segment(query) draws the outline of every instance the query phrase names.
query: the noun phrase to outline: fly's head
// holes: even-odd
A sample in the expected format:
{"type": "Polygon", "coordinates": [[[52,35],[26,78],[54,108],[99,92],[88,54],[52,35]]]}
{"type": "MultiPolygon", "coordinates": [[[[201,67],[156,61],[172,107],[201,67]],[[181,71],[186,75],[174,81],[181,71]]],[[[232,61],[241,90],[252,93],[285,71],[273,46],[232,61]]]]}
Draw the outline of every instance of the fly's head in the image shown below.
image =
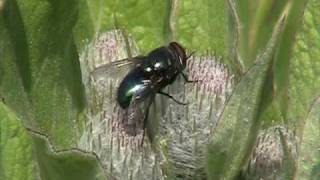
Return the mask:
{"type": "Polygon", "coordinates": [[[177,57],[180,64],[182,65],[183,69],[186,67],[187,63],[187,61],[190,56],[187,56],[185,49],[185,48],[182,47],[179,43],[175,42],[171,42],[169,45],[169,49],[174,53],[175,57],[177,57]]]}

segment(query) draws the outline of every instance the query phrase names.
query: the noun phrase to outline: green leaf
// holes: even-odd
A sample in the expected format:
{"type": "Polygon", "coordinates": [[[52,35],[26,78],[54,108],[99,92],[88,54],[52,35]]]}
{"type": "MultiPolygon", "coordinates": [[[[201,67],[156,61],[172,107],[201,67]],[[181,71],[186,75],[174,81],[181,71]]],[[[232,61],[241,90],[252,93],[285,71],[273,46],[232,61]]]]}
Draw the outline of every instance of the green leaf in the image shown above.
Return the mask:
{"type": "Polygon", "coordinates": [[[46,133],[53,137],[53,141],[65,146],[69,146],[76,143],[77,135],[79,131],[77,120],[84,107],[84,96],[77,50],[73,36],[73,28],[76,22],[78,14],[77,1],[43,1],[39,2],[35,1],[6,1],[1,18],[1,29],[2,33],[1,44],[4,58],[3,67],[5,67],[1,86],[2,94],[8,103],[19,115],[26,125],[33,128],[46,133]],[[11,89],[18,90],[14,94],[11,89]],[[20,104],[15,106],[17,100],[20,104]],[[16,97],[17,94],[21,94],[21,96],[16,97]]]}
{"type": "Polygon", "coordinates": [[[22,125],[21,119],[18,119],[14,112],[11,110],[4,104],[0,101],[0,179],[13,180],[18,180],[22,179],[31,180],[36,179],[38,173],[36,170],[36,163],[34,159],[33,154],[32,141],[27,132],[22,125]]]}
{"type": "Polygon", "coordinates": [[[290,78],[292,85],[289,90],[290,100],[289,112],[288,114],[290,119],[292,119],[292,124],[296,127],[297,133],[300,139],[299,148],[299,152],[300,156],[298,160],[297,179],[319,179],[319,147],[316,145],[319,144],[319,102],[320,82],[319,78],[320,70],[320,51],[318,47],[320,46],[320,34],[319,30],[320,20],[320,14],[318,10],[320,7],[320,2],[315,0],[310,0],[306,8],[304,15],[304,21],[303,25],[298,33],[297,41],[295,45],[293,54],[290,78]]]}
{"type": "Polygon", "coordinates": [[[303,18],[303,13],[307,4],[308,0],[303,0],[299,1],[289,1],[286,6],[284,10],[288,13],[288,18],[287,16],[288,21],[281,39],[280,45],[275,56],[274,72],[273,77],[274,75],[274,85],[273,83],[275,100],[278,104],[282,115],[284,120],[288,121],[287,113],[289,104],[288,98],[289,96],[290,76],[291,60],[294,46],[296,42],[296,35],[298,31],[301,26],[303,18]]]}
{"type": "MultiPolygon", "coordinates": [[[[14,1],[5,1],[0,10],[0,52],[1,56],[0,67],[0,95],[8,106],[16,112],[23,125],[34,131],[39,131],[46,134],[51,138],[53,146],[57,147],[74,148],[80,135],[82,120],[82,113],[85,106],[84,95],[77,50],[73,36],[73,31],[78,15],[78,1],[27,1],[12,0],[14,1]]],[[[98,176],[97,159],[72,154],[67,156],[58,154],[53,159],[50,155],[40,154],[47,147],[39,145],[39,140],[34,142],[26,134],[26,140],[19,142],[13,139],[10,143],[3,139],[3,150],[1,144],[1,177],[23,179],[36,179],[32,174],[34,170],[46,179],[60,177],[56,179],[69,179],[74,177],[79,180],[78,175],[85,179],[91,179],[98,176]],[[21,150],[16,157],[12,149],[20,150],[17,147],[25,147],[27,142],[30,147],[21,150]],[[38,154],[36,159],[30,155],[31,143],[38,154]],[[70,172],[78,170],[77,175],[70,172]],[[60,169],[56,165],[61,165],[64,169],[60,169]],[[20,158],[21,153],[26,155],[20,158]],[[22,162],[16,162],[21,158],[22,162]],[[25,170],[19,166],[24,166],[25,170]],[[34,168],[38,165],[39,169],[34,168]]],[[[2,123],[1,128],[11,130],[10,124],[2,123]]],[[[1,130],[2,137],[10,136],[10,132],[1,130]]],[[[0,115],[1,120],[6,117],[7,111],[0,115]]]]}
{"type": "MultiPolygon", "coordinates": [[[[82,0],[81,7],[87,7],[83,12],[88,13],[89,18],[84,18],[81,12],[80,19],[93,22],[94,30],[95,33],[104,32],[112,29],[119,28],[125,29],[126,32],[134,37],[138,45],[141,49],[142,53],[146,53],[160,45],[163,45],[173,40],[179,41],[189,49],[192,50],[196,49],[198,53],[203,53],[207,51],[216,52],[221,55],[225,54],[225,42],[224,38],[226,26],[225,23],[225,5],[223,0],[213,2],[208,0],[194,1],[195,0],[185,1],[172,0],[162,1],[133,0],[125,1],[113,1],[109,0],[99,1],[88,1],[82,0]]],[[[77,32],[77,37],[83,36],[77,32]]]]}
{"type": "Polygon", "coordinates": [[[300,146],[300,155],[298,165],[299,170],[297,176],[298,179],[314,180],[319,179],[320,175],[320,153],[319,149],[320,129],[320,98],[318,98],[312,105],[305,124],[302,139],[300,146]]]}
{"type": "Polygon", "coordinates": [[[292,119],[292,124],[298,129],[298,134],[302,134],[303,128],[306,121],[309,110],[314,100],[319,96],[320,88],[319,83],[320,85],[319,73],[320,75],[320,51],[318,47],[320,47],[320,34],[319,30],[320,20],[320,15],[317,9],[320,8],[320,2],[313,0],[308,3],[305,13],[304,18],[303,25],[300,29],[297,36],[297,40],[293,51],[292,64],[290,68],[290,83],[291,85],[289,91],[290,100],[289,105],[289,119],[292,119]]]}
{"type": "Polygon", "coordinates": [[[284,17],[279,26],[276,26],[272,37],[261,56],[258,57],[254,66],[247,71],[235,88],[220,118],[219,122],[213,135],[213,142],[209,147],[208,166],[208,170],[209,179],[234,179],[239,175],[240,171],[245,164],[253,146],[259,129],[261,124],[261,116],[265,109],[269,96],[265,95],[269,93],[265,91],[268,85],[267,80],[268,71],[273,62],[273,56],[277,47],[284,23],[284,17]]]}
{"type": "Polygon", "coordinates": [[[82,151],[78,149],[66,149],[56,150],[45,135],[36,132],[30,131],[32,135],[33,139],[33,143],[36,149],[36,158],[39,165],[39,171],[41,179],[55,180],[59,179],[64,180],[92,180],[105,179],[101,165],[98,163],[97,158],[94,154],[82,151]]]}
{"type": "Polygon", "coordinates": [[[185,45],[192,50],[196,50],[196,54],[202,54],[206,52],[216,53],[217,55],[224,56],[226,53],[225,37],[227,26],[227,21],[225,15],[226,14],[225,1],[221,0],[217,0],[213,1],[209,0],[192,0],[186,1],[180,0],[171,0],[174,2],[176,1],[176,9],[173,9],[172,14],[173,18],[171,23],[173,26],[173,33],[178,41],[185,45]]]}

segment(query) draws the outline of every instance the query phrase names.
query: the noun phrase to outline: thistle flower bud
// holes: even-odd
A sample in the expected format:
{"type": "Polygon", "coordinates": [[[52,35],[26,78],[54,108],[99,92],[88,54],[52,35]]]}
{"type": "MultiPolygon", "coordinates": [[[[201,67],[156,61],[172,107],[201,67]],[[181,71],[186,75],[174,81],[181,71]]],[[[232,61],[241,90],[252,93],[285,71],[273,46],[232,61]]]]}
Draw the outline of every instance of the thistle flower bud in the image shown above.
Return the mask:
{"type": "Polygon", "coordinates": [[[88,151],[94,151],[109,172],[110,176],[122,179],[162,179],[166,177],[182,178],[199,177],[204,177],[204,160],[206,148],[218,118],[226,101],[226,97],[231,94],[233,77],[222,63],[221,59],[213,55],[193,56],[189,59],[186,70],[190,80],[194,80],[194,83],[185,83],[180,77],[172,84],[163,89],[178,99],[188,103],[188,105],[179,105],[170,99],[160,96],[156,96],[149,113],[147,131],[154,134],[154,142],[151,146],[146,136],[142,145],[143,132],[139,132],[134,136],[130,136],[123,131],[122,113],[115,100],[116,90],[123,77],[118,76],[119,72],[110,73],[97,79],[90,74],[95,68],[108,63],[128,57],[128,43],[134,57],[139,54],[136,46],[132,38],[125,39],[121,31],[115,30],[100,35],[95,42],[90,43],[81,57],[81,66],[89,105],[87,115],[88,119],[85,130],[79,143],[79,147],[88,151]]]}
{"type": "Polygon", "coordinates": [[[286,159],[295,159],[297,156],[297,139],[292,132],[291,132],[286,128],[281,126],[277,126],[260,132],[259,136],[258,134],[256,145],[251,155],[247,170],[246,175],[248,179],[262,179],[266,180],[271,179],[285,179],[284,175],[286,168],[285,164],[286,159]]]}

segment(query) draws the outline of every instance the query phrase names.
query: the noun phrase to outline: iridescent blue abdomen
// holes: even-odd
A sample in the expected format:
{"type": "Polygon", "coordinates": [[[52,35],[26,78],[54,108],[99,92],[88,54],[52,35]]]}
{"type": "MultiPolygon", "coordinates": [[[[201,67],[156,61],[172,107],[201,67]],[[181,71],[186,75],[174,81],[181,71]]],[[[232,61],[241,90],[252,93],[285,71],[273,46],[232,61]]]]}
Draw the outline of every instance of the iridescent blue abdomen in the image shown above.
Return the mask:
{"type": "Polygon", "coordinates": [[[136,68],[132,70],[124,77],[124,78],[120,84],[117,94],[117,100],[120,106],[124,109],[128,108],[133,97],[136,99],[141,99],[146,96],[151,92],[145,90],[150,87],[145,83],[149,80],[147,78],[143,76],[144,73],[141,68],[136,68]]]}

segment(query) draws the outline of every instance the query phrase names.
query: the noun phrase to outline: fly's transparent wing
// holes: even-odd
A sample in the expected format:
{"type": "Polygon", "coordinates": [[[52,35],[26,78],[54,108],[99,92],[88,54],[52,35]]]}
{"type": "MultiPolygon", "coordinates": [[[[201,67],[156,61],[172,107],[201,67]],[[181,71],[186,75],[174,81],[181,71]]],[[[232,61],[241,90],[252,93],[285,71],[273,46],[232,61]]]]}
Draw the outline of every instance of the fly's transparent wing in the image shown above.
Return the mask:
{"type": "Polygon", "coordinates": [[[123,121],[123,129],[128,135],[135,136],[139,134],[143,133],[144,127],[144,119],[146,118],[147,114],[147,105],[146,101],[132,101],[127,109],[123,110],[125,111],[125,115],[123,121]]]}
{"type": "Polygon", "coordinates": [[[154,99],[155,94],[151,90],[150,86],[146,86],[145,90],[133,96],[129,106],[128,108],[124,109],[118,106],[117,108],[118,110],[118,116],[116,120],[119,128],[121,129],[121,131],[130,136],[143,136],[146,125],[147,122],[149,109],[154,99]]]}
{"type": "Polygon", "coordinates": [[[128,72],[128,71],[141,63],[145,57],[143,56],[138,56],[136,57],[128,58],[116,61],[102,65],[96,68],[91,72],[91,76],[95,79],[105,78],[106,77],[117,78],[125,76],[128,72]]]}

